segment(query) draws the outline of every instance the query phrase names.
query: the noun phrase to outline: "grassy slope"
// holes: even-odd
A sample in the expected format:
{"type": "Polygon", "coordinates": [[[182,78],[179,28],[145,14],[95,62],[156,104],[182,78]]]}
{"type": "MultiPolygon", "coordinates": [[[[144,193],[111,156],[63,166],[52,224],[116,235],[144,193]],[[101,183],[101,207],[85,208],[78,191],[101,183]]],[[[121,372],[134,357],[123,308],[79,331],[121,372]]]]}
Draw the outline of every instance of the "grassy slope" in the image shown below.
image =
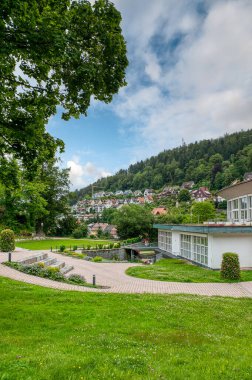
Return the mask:
{"type": "Polygon", "coordinates": [[[65,245],[68,249],[71,244],[72,248],[74,245],[78,245],[78,247],[86,246],[88,245],[95,246],[98,244],[108,244],[113,241],[105,240],[81,239],[66,239],[62,238],[64,239],[50,239],[35,241],[37,240],[31,240],[16,242],[16,246],[22,248],[30,249],[33,250],[37,250],[50,249],[51,247],[56,248],[57,245],[58,249],[60,245],[65,245]]]}
{"type": "Polygon", "coordinates": [[[152,295],[127,295],[62,292],[38,287],[0,278],[1,297],[0,302],[0,379],[11,380],[29,380],[122,379],[126,380],[187,379],[204,379],[241,380],[251,379],[252,368],[251,353],[252,331],[250,327],[252,322],[252,303],[250,299],[213,298],[179,295],[164,296],[152,295]]]}
{"type": "MultiPolygon", "coordinates": [[[[127,274],[135,277],[156,280],[164,281],[187,282],[231,282],[229,281],[225,281],[220,278],[220,272],[207,269],[190,264],[183,260],[177,259],[164,259],[159,261],[153,265],[148,266],[134,267],[129,268],[126,272],[127,274]]],[[[241,271],[241,281],[252,281],[252,271],[241,271]]]]}

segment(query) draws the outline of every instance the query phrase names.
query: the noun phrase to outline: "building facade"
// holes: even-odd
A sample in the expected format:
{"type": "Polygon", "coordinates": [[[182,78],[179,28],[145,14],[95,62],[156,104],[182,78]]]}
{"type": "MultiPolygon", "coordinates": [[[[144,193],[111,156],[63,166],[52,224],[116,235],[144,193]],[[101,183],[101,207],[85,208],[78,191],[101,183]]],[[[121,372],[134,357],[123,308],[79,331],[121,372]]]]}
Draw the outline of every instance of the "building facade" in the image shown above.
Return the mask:
{"type": "Polygon", "coordinates": [[[164,255],[184,258],[198,264],[214,269],[220,269],[222,260],[223,253],[228,252],[233,252],[239,254],[240,266],[243,268],[252,268],[252,180],[247,180],[242,182],[232,185],[221,190],[218,195],[227,200],[227,222],[220,223],[216,224],[211,222],[200,225],[167,225],[157,224],[153,227],[158,229],[158,246],[164,255]]]}
{"type": "Polygon", "coordinates": [[[239,256],[241,267],[252,267],[252,226],[241,226],[237,225],[233,226],[221,225],[169,225],[157,224],[153,227],[158,229],[158,246],[164,256],[173,256],[183,258],[206,267],[214,269],[220,269],[222,260],[223,253],[228,252],[236,252],[239,256]]]}

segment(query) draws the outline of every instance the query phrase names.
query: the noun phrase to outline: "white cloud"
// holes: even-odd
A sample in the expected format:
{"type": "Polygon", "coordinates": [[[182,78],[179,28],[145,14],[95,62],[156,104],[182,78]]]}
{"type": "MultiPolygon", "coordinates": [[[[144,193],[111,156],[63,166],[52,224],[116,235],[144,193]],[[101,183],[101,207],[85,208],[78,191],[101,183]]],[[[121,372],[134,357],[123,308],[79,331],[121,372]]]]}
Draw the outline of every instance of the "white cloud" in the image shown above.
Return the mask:
{"type": "Polygon", "coordinates": [[[155,2],[147,0],[143,8],[141,1],[130,0],[125,3],[115,2],[122,11],[130,58],[130,63],[128,79],[128,87],[121,92],[114,106],[115,111],[128,125],[133,126],[138,138],[138,144],[132,147],[132,155],[139,159],[181,143],[183,138],[186,142],[215,137],[238,130],[252,128],[252,77],[251,73],[252,55],[252,2],[248,0],[219,0],[205,1],[205,13],[199,13],[196,6],[197,1],[192,3],[184,0],[172,1],[160,0],[155,2]],[[173,42],[176,36],[182,36],[177,47],[173,42]],[[154,42],[157,35],[160,41],[154,42]]]}
{"type": "Polygon", "coordinates": [[[91,162],[86,162],[88,163],[83,164],[79,162],[79,158],[75,155],[72,159],[67,162],[67,167],[70,168],[70,179],[73,188],[79,188],[84,187],[102,177],[106,177],[111,175],[111,173],[103,169],[96,166],[91,162]]]}

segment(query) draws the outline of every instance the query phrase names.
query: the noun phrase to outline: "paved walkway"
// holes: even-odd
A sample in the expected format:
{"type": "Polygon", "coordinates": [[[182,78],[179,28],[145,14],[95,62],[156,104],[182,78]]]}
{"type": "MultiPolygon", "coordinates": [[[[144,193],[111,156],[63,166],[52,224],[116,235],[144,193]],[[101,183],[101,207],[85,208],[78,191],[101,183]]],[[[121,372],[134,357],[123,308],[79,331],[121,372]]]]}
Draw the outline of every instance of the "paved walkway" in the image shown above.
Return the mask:
{"type": "MultiPolygon", "coordinates": [[[[16,280],[28,283],[61,290],[88,292],[111,293],[132,293],[177,294],[179,293],[212,296],[247,297],[252,298],[252,282],[247,282],[231,284],[225,283],[190,283],[168,282],[140,279],[129,276],[125,274],[125,270],[129,267],[140,264],[122,263],[95,263],[69,257],[47,251],[30,251],[21,249],[17,249],[13,254],[13,261],[32,256],[36,253],[44,252],[48,252],[49,256],[57,258],[59,262],[64,260],[67,265],[73,265],[74,269],[69,273],[75,273],[83,275],[90,284],[95,273],[97,284],[109,287],[108,289],[97,289],[84,287],[62,283],[26,274],[0,264],[0,276],[7,277],[16,280]]],[[[0,253],[0,262],[7,261],[7,253],[0,253]]]]}

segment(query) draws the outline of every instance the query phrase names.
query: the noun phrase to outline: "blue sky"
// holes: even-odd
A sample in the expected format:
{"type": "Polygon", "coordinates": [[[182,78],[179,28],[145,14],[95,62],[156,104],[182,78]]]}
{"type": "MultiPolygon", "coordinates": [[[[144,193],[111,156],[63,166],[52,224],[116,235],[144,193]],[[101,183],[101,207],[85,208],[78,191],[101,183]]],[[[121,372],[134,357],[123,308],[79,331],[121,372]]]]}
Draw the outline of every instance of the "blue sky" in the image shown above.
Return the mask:
{"type": "Polygon", "coordinates": [[[243,129],[251,128],[252,124],[252,0],[240,0],[115,0],[115,5],[121,11],[123,33],[127,42],[129,65],[127,72],[127,87],[123,88],[109,105],[93,102],[86,117],[65,122],[60,117],[60,112],[49,121],[48,129],[51,134],[62,139],[65,143],[65,152],[62,156],[63,166],[71,167],[72,188],[82,188],[100,177],[114,173],[121,168],[126,168],[130,164],[175,146],[181,145],[183,139],[186,143],[207,138],[212,138],[243,129]]]}

